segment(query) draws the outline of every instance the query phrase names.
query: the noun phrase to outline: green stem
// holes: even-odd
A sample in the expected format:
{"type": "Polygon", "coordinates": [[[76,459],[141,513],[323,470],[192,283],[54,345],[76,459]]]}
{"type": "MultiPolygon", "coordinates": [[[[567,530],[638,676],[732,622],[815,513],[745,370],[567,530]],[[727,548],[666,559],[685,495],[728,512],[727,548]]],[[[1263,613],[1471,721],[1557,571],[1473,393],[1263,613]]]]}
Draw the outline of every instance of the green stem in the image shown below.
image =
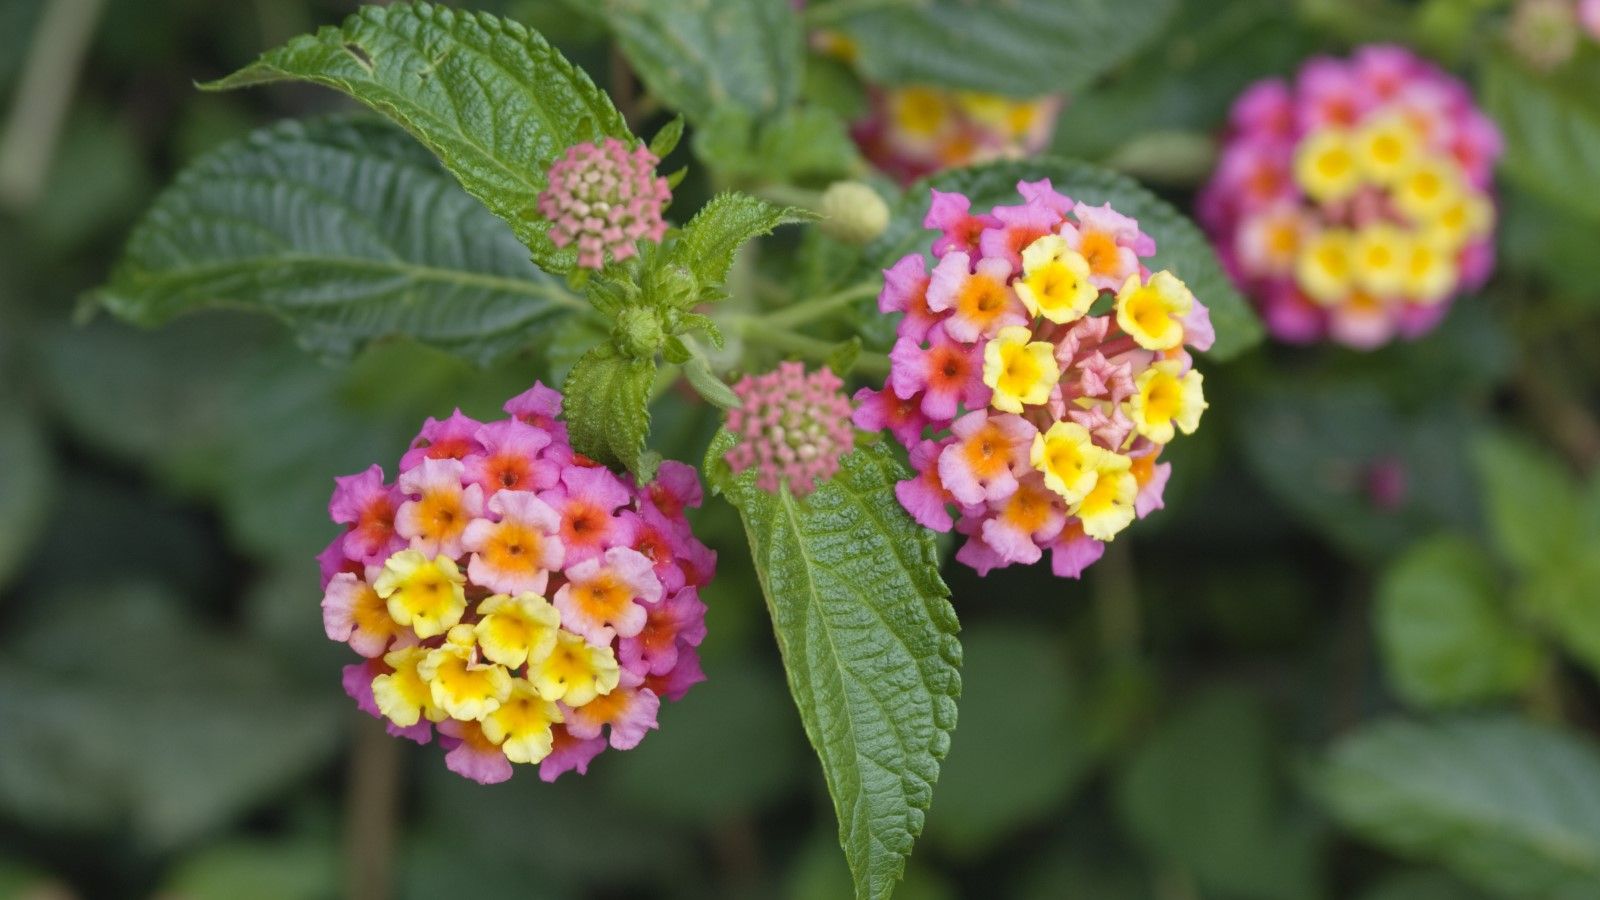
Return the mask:
{"type": "Polygon", "coordinates": [[[787,328],[813,321],[859,300],[877,295],[881,285],[873,280],[853,285],[828,295],[811,299],[785,307],[766,316],[765,321],[772,325],[787,328]]]}
{"type": "Polygon", "coordinates": [[[796,207],[814,212],[819,210],[821,203],[821,196],[820,192],[782,183],[773,183],[754,185],[747,188],[752,194],[776,204],[796,207]]]}
{"type": "Polygon", "coordinates": [[[77,83],[78,77],[102,10],[104,0],[54,0],[45,8],[18,84],[16,98],[0,138],[0,205],[20,210],[30,207],[43,191],[77,83]]]}
{"type": "MultiPolygon", "coordinates": [[[[757,343],[795,354],[809,360],[818,361],[824,360],[839,349],[839,344],[810,336],[785,328],[773,325],[769,318],[740,315],[728,317],[722,321],[729,327],[735,329],[747,339],[754,339],[757,343]]],[[[866,374],[884,377],[889,373],[890,361],[886,354],[864,351],[857,357],[854,368],[866,374]]]]}
{"type": "Polygon", "coordinates": [[[1125,540],[1108,543],[1102,560],[1091,569],[1091,592],[1097,612],[1101,648],[1108,660],[1127,659],[1138,655],[1142,630],[1137,581],[1129,543],[1125,540]]]}

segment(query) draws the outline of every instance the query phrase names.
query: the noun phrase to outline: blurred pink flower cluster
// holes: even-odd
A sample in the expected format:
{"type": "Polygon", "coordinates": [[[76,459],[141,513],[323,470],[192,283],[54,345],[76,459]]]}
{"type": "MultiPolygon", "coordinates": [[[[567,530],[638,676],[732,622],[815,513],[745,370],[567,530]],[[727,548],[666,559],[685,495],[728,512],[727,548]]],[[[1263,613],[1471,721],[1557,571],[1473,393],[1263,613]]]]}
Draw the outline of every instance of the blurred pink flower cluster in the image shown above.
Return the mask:
{"type": "Polygon", "coordinates": [[[1501,151],[1501,136],[1462,83],[1402,47],[1367,45],[1347,60],[1319,57],[1307,62],[1292,82],[1273,78],[1253,84],[1234,104],[1219,165],[1199,199],[1199,216],[1234,278],[1256,301],[1271,332],[1283,341],[1306,342],[1327,338],[1358,348],[1372,348],[1397,337],[1413,338],[1435,328],[1458,293],[1479,288],[1493,269],[1492,168],[1501,151]]]}
{"type": "Polygon", "coordinates": [[[992,94],[917,86],[869,88],[870,112],[851,129],[858,145],[870,162],[904,184],[945,169],[1001,159],[1026,157],[1039,153],[1048,142],[1063,102],[1060,97],[1017,99],[992,94]]]}

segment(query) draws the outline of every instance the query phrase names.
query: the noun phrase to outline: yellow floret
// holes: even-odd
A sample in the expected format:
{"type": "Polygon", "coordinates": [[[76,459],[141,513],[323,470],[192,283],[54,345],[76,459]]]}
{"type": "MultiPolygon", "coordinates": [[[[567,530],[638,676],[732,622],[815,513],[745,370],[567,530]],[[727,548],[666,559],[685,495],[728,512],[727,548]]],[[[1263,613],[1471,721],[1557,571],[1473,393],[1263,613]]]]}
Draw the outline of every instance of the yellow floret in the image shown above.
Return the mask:
{"type": "Polygon", "coordinates": [[[1132,522],[1135,516],[1134,502],[1138,488],[1136,479],[1131,470],[1131,459],[1120,454],[1106,453],[1098,462],[1095,484],[1071,511],[1081,520],[1082,528],[1087,535],[1100,541],[1108,541],[1132,522]]]}
{"type": "Polygon", "coordinates": [[[1118,292],[1116,300],[1116,318],[1118,326],[1142,347],[1149,350],[1168,350],[1180,346],[1186,338],[1181,320],[1193,309],[1194,297],[1185,284],[1169,272],[1164,270],[1153,274],[1148,282],[1142,283],[1138,274],[1130,275],[1118,292]]]}
{"type": "Polygon", "coordinates": [[[1392,225],[1379,223],[1362,228],[1354,238],[1351,255],[1352,279],[1358,287],[1374,295],[1387,297],[1400,293],[1404,280],[1404,267],[1410,249],[1408,235],[1392,225]]]}
{"type": "Polygon", "coordinates": [[[1324,305],[1336,304],[1347,296],[1352,286],[1353,272],[1353,238],[1350,232],[1339,229],[1331,229],[1312,236],[1305,243],[1296,262],[1295,272],[1297,284],[1312,301],[1324,305]]]}
{"type": "Polygon", "coordinates": [[[1023,277],[1013,282],[1013,289],[1032,315],[1043,317],[1058,324],[1072,322],[1086,314],[1098,296],[1098,289],[1090,283],[1091,268],[1087,259],[1069,246],[1062,236],[1050,233],[1035,240],[1022,253],[1023,277]]]}
{"type": "Polygon", "coordinates": [[[1294,162],[1294,172],[1297,183],[1308,196],[1319,202],[1337,201],[1349,196],[1361,185],[1361,171],[1349,132],[1336,128],[1325,128],[1312,134],[1302,142],[1297,150],[1294,162]]]}
{"type": "Polygon", "coordinates": [[[1201,415],[1208,405],[1204,398],[1202,375],[1196,370],[1182,371],[1182,364],[1175,360],[1162,360],[1154,363],[1135,379],[1135,391],[1126,404],[1137,433],[1159,444],[1165,444],[1173,439],[1176,429],[1190,435],[1198,426],[1201,415]]]}
{"type": "Polygon", "coordinates": [[[1367,180],[1384,185],[1392,184],[1414,165],[1422,149],[1417,130],[1401,117],[1392,115],[1374,119],[1360,130],[1355,139],[1355,151],[1359,167],[1367,180]]]}
{"type": "Polygon", "coordinates": [[[479,662],[472,626],[459,625],[450,630],[446,642],[441,646],[428,652],[417,668],[418,675],[429,684],[433,704],[454,718],[466,721],[474,721],[497,709],[510,692],[512,679],[504,666],[479,662]]]}
{"type": "Polygon", "coordinates": [[[587,643],[582,636],[564,630],[558,631],[556,645],[547,658],[535,670],[530,671],[531,681],[541,697],[550,701],[563,701],[570,707],[582,706],[597,696],[611,693],[620,681],[620,669],[611,647],[596,647],[587,643]]]}
{"type": "Polygon", "coordinates": [[[384,662],[394,671],[375,677],[371,685],[375,702],[381,714],[400,727],[412,727],[425,715],[430,721],[439,721],[445,718],[445,713],[433,704],[429,685],[417,670],[429,651],[423,647],[412,646],[391,651],[384,656],[384,662]]]}
{"type": "Polygon", "coordinates": [[[477,607],[481,618],[473,628],[484,657],[513,669],[531,661],[537,663],[549,654],[555,645],[557,631],[560,624],[560,613],[543,597],[533,593],[524,593],[515,597],[499,594],[488,597],[477,607]]]}
{"type": "Polygon", "coordinates": [[[1459,168],[1452,159],[1439,156],[1431,156],[1419,161],[1396,182],[1393,191],[1394,206],[1414,223],[1432,222],[1460,200],[1466,190],[1459,168]]]}
{"type": "Polygon", "coordinates": [[[1422,303],[1434,303],[1443,300],[1452,293],[1456,285],[1459,273],[1455,250],[1447,245],[1424,238],[1410,240],[1403,265],[1402,294],[1414,301],[1422,303]]]}
{"type": "Polygon", "coordinates": [[[563,714],[554,702],[544,699],[529,681],[516,679],[506,700],[493,712],[485,716],[481,723],[485,738],[500,747],[510,762],[528,764],[540,762],[551,752],[553,743],[552,726],[564,721],[563,714]]]}
{"type": "Polygon", "coordinates": [[[1102,456],[1109,452],[1093,444],[1090,432],[1078,423],[1057,421],[1044,433],[1035,435],[1030,453],[1030,461],[1033,467],[1043,474],[1046,486],[1059,495],[1068,503],[1077,503],[1093,488],[1102,456]]]}
{"type": "Polygon", "coordinates": [[[1032,340],[1032,331],[1024,326],[1010,326],[1000,330],[999,334],[984,347],[983,382],[994,390],[991,404],[994,408],[1013,413],[1021,413],[1024,406],[1044,404],[1060,376],[1059,366],[1054,356],[1054,344],[1032,340]]]}
{"type": "Polygon", "coordinates": [[[440,556],[431,561],[421,552],[407,549],[397,552],[385,562],[383,570],[373,583],[374,590],[385,600],[390,616],[399,624],[411,627],[418,637],[426,639],[443,633],[459,622],[465,609],[464,576],[451,558],[440,556]]]}

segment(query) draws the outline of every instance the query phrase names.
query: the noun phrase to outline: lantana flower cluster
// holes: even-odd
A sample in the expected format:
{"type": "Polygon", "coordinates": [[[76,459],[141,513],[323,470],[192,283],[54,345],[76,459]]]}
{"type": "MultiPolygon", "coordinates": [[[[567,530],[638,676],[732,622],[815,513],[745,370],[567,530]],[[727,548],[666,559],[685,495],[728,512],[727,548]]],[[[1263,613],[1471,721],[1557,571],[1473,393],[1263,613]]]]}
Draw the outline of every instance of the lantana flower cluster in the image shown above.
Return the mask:
{"type": "Polygon", "coordinates": [[[479,423],[457,411],[446,420],[429,419],[399,465],[397,480],[387,484],[381,466],[337,479],[329,515],[346,528],[321,555],[324,622],[329,639],[346,643],[365,660],[344,669],[344,687],[362,710],[387,720],[390,733],[426,744],[437,731],[449,769],[484,784],[508,780],[514,763],[535,764],[546,782],[574,768],[581,774],[604,748],[631,749],[656,725],[661,699],[676,700],[703,677],[696,649],[705,636],[705,608],[697,592],[715,573],[716,554],[694,538],[683,511],[702,502],[696,471],[680,462],[664,461],[654,481],[642,486],[575,453],[568,443],[559,392],[537,384],[505,405],[506,419],[479,423]]]}
{"type": "Polygon", "coordinates": [[[1049,140],[1062,104],[1061,97],[1050,96],[1032,99],[1015,99],[999,95],[922,86],[871,88],[869,113],[852,127],[853,138],[871,163],[906,185],[928,174],[949,168],[1008,158],[1020,158],[1038,153],[1049,140]]]}
{"type": "Polygon", "coordinates": [[[842,393],[843,382],[826,367],[807,375],[801,363],[790,361],[781,363],[777,370],[759,375],[746,375],[732,388],[742,405],[728,412],[728,428],[738,441],[724,456],[732,471],[737,473],[753,467],[757,470],[756,487],[775,494],[784,483],[795,496],[803,496],[837,472],[841,457],[853,448],[854,434],[851,422],[851,403],[842,393]]]}
{"type": "Polygon", "coordinates": [[[1501,136],[1462,83],[1400,46],[1367,46],[1348,60],[1319,57],[1306,63],[1293,82],[1273,78],[1256,83],[1236,100],[1219,166],[1199,200],[1199,215],[1236,281],[1256,300],[1272,333],[1283,341],[1308,342],[1328,337],[1353,347],[1372,348],[1397,336],[1413,338],[1435,328],[1458,293],[1480,287],[1492,270],[1495,211],[1491,193],[1492,168],[1501,150],[1501,136]]]}
{"type": "Polygon", "coordinates": [[[1207,350],[1214,338],[1208,310],[1171,271],[1151,272],[1140,260],[1155,254],[1155,243],[1134,220],[1109,207],[1075,203],[1043,180],[1017,185],[1026,202],[974,214],[968,196],[934,190],[924,226],[939,231],[932,270],[921,253],[908,255],[886,270],[880,310],[901,315],[886,386],[858,392],[854,423],[866,430],[888,429],[907,450],[916,475],[895,487],[900,503],[922,525],[945,533],[953,529],[967,538],[955,557],[983,574],[998,567],[1037,562],[1048,549],[1055,574],[1074,578],[1103,554],[1104,543],[1160,506],[1171,468],[1159,456],[1176,434],[1194,431],[1206,406],[1201,377],[1184,346],[1207,350]]]}
{"type": "Polygon", "coordinates": [[[556,247],[577,246],[579,267],[600,270],[609,256],[612,261],[621,261],[636,255],[638,239],[660,243],[667,227],[662,215],[671,194],[667,179],[656,174],[657,157],[642,144],[630,151],[623,142],[609,136],[598,144],[584,142],[571,147],[549,169],[547,186],[538,199],[539,214],[551,223],[550,237],[556,247]]]}

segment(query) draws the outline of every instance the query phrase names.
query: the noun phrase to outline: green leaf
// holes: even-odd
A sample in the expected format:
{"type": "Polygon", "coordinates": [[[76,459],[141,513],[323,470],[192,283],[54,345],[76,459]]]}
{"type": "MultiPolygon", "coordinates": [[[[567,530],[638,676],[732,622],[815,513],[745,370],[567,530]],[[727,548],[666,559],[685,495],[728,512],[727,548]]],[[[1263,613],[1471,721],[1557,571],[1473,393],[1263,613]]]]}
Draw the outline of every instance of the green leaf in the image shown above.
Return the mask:
{"type": "Polygon", "coordinates": [[[1387,877],[1360,895],[1359,900],[1481,900],[1482,894],[1463,885],[1460,881],[1441,871],[1420,869],[1401,872],[1387,877]]]}
{"type": "Polygon", "coordinates": [[[166,880],[162,895],[193,900],[317,900],[338,894],[340,861],[331,835],[296,835],[287,838],[238,840],[210,847],[179,862],[166,880]]]}
{"type": "Polygon", "coordinates": [[[758,491],[753,469],[734,476],[722,459],[734,439],[724,431],[708,449],[705,468],[713,487],[739,508],[797,706],[808,737],[820,759],[840,825],[839,836],[860,898],[888,898],[921,829],[955,722],[961,655],[955,616],[940,576],[933,533],[913,523],[897,502],[892,487],[908,475],[882,444],[862,447],[843,458],[839,473],[804,498],[758,491]]]}
{"type": "Polygon", "coordinates": [[[1127,762],[1116,783],[1116,807],[1138,842],[1158,857],[1183,867],[1212,895],[1267,900],[1316,897],[1318,831],[1307,817],[1291,817],[1283,805],[1275,742],[1264,710],[1257,699],[1231,690],[1217,690],[1186,702],[1179,712],[1161,725],[1127,762]]]}
{"type": "Polygon", "coordinates": [[[764,117],[792,105],[799,92],[802,67],[802,37],[799,20],[785,0],[601,0],[601,8],[625,55],[650,91],[669,107],[680,110],[698,123],[708,119],[718,110],[732,105],[764,117]]]}
{"type": "MultiPolygon", "coordinates": [[[[1374,386],[1292,377],[1281,371],[1272,372],[1268,381],[1233,423],[1245,463],[1281,506],[1354,555],[1373,562],[1389,559],[1416,539],[1434,533],[1444,526],[1471,520],[1476,515],[1475,490],[1461,446],[1469,440],[1475,424],[1464,410],[1433,404],[1414,412],[1398,409],[1390,391],[1374,386]]],[[[1368,372],[1373,360],[1362,360],[1368,372]]]]}
{"type": "Polygon", "coordinates": [[[682,137],[685,126],[685,121],[683,115],[678,115],[661,128],[652,138],[649,144],[649,151],[659,159],[663,159],[667,156],[676,148],[682,137]]]}
{"type": "Polygon", "coordinates": [[[472,195],[509,223],[540,266],[559,275],[574,268],[576,248],[556,249],[536,205],[551,164],[575,144],[611,137],[633,144],[634,138],[608,97],[540,36],[517,23],[490,15],[420,3],[364,7],[338,27],[324,27],[315,34],[297,37],[237,73],[203,86],[213,91],[300,79],[339,90],[394,120],[427,146],[472,195]]]}
{"type": "Polygon", "coordinates": [[[1566,566],[1559,566],[1537,574],[1519,586],[1514,596],[1517,607],[1525,611],[1544,625],[1544,630],[1570,654],[1596,674],[1600,674],[1600,595],[1595,586],[1600,583],[1600,542],[1591,538],[1587,555],[1566,566]]]}
{"type": "Polygon", "coordinates": [[[1314,774],[1314,784],[1334,816],[1359,835],[1399,855],[1443,864],[1465,879],[1503,897],[1519,900],[1576,900],[1592,896],[1600,877],[1600,756],[1592,745],[1574,736],[1506,716],[1450,719],[1431,724],[1395,721],[1369,726],[1340,742],[1314,774]]]}
{"type": "Polygon", "coordinates": [[[731,388],[714,373],[707,362],[701,357],[696,356],[688,360],[683,366],[684,374],[699,395],[708,402],[722,409],[733,409],[741,406],[741,401],[731,388]]]}
{"type": "Polygon", "coordinates": [[[1517,437],[1503,434],[1482,436],[1472,448],[1490,531],[1504,557],[1526,574],[1567,562],[1579,548],[1579,491],[1574,479],[1557,458],[1517,437]]]}
{"type": "Polygon", "coordinates": [[[1500,599],[1497,574],[1484,553],[1471,541],[1451,536],[1440,536],[1414,546],[1385,573],[1377,594],[1376,618],[1378,634],[1390,676],[1398,692],[1409,701],[1423,706],[1448,706],[1492,700],[1518,692],[1537,674],[1541,659],[1539,645],[1531,634],[1518,629],[1500,599]]]}
{"type": "Polygon", "coordinates": [[[728,178],[757,184],[786,183],[819,185],[865,172],[867,167],[849,133],[845,120],[836,112],[815,104],[790,108],[777,115],[758,119],[738,106],[718,109],[694,134],[693,143],[698,158],[714,162],[719,172],[728,178]]]}
{"type": "Polygon", "coordinates": [[[648,406],[655,373],[654,360],[625,357],[609,342],[593,347],[576,362],[564,383],[565,412],[572,444],[577,452],[610,466],[623,466],[646,481],[650,474],[644,450],[650,422],[648,406]]]}
{"type": "Polygon", "coordinates": [[[481,361],[527,344],[533,331],[582,303],[528,262],[525,249],[501,223],[461,191],[424,150],[389,125],[366,119],[329,119],[306,123],[288,122],[256,132],[207,156],[185,171],[136,226],[124,255],[98,298],[115,313],[141,324],[159,324],[180,313],[206,308],[239,307],[270,313],[292,324],[302,345],[329,356],[350,356],[367,342],[403,334],[481,361]]]}
{"type": "Polygon", "coordinates": [[[1019,96],[1075,92],[1133,53],[1159,32],[1176,7],[1176,0],[1011,0],[1005,3],[976,5],[969,0],[923,0],[913,3],[861,4],[868,9],[835,24],[858,45],[859,65],[873,82],[929,84],[1019,96]]]}
{"type": "Polygon", "coordinates": [[[813,221],[817,216],[802,209],[779,207],[755,197],[738,193],[722,193],[713,198],[684,226],[681,237],[671,252],[671,258],[684,264],[699,281],[702,287],[719,286],[725,281],[739,247],[753,238],[770,233],[780,225],[813,221]]]}
{"type": "Polygon", "coordinates": [[[1492,55],[1485,73],[1485,106],[1499,125],[1506,142],[1505,168],[1509,176],[1528,190],[1591,220],[1600,218],[1600,193],[1586,188],[1600,169],[1600,102],[1595,85],[1600,83],[1600,54],[1588,49],[1572,62],[1550,74],[1538,75],[1504,53],[1492,55]]]}
{"type": "Polygon", "coordinates": [[[1022,161],[1005,161],[941,173],[911,187],[894,212],[888,231],[868,248],[868,258],[876,268],[885,268],[907,253],[926,252],[933,240],[921,225],[929,204],[929,188],[960,192],[972,198],[974,210],[1022,202],[1016,191],[1017,181],[1050,178],[1055,189],[1079,202],[1096,205],[1109,202],[1115,210],[1138,220],[1140,228],[1155,239],[1159,252],[1145,263],[1153,270],[1168,269],[1184,281],[1208,308],[1216,331],[1216,343],[1206,356],[1219,361],[1235,357],[1260,341],[1264,332],[1254,312],[1223,271],[1207,239],[1188,218],[1131,179],[1083,162],[1049,157],[1022,161]]]}

